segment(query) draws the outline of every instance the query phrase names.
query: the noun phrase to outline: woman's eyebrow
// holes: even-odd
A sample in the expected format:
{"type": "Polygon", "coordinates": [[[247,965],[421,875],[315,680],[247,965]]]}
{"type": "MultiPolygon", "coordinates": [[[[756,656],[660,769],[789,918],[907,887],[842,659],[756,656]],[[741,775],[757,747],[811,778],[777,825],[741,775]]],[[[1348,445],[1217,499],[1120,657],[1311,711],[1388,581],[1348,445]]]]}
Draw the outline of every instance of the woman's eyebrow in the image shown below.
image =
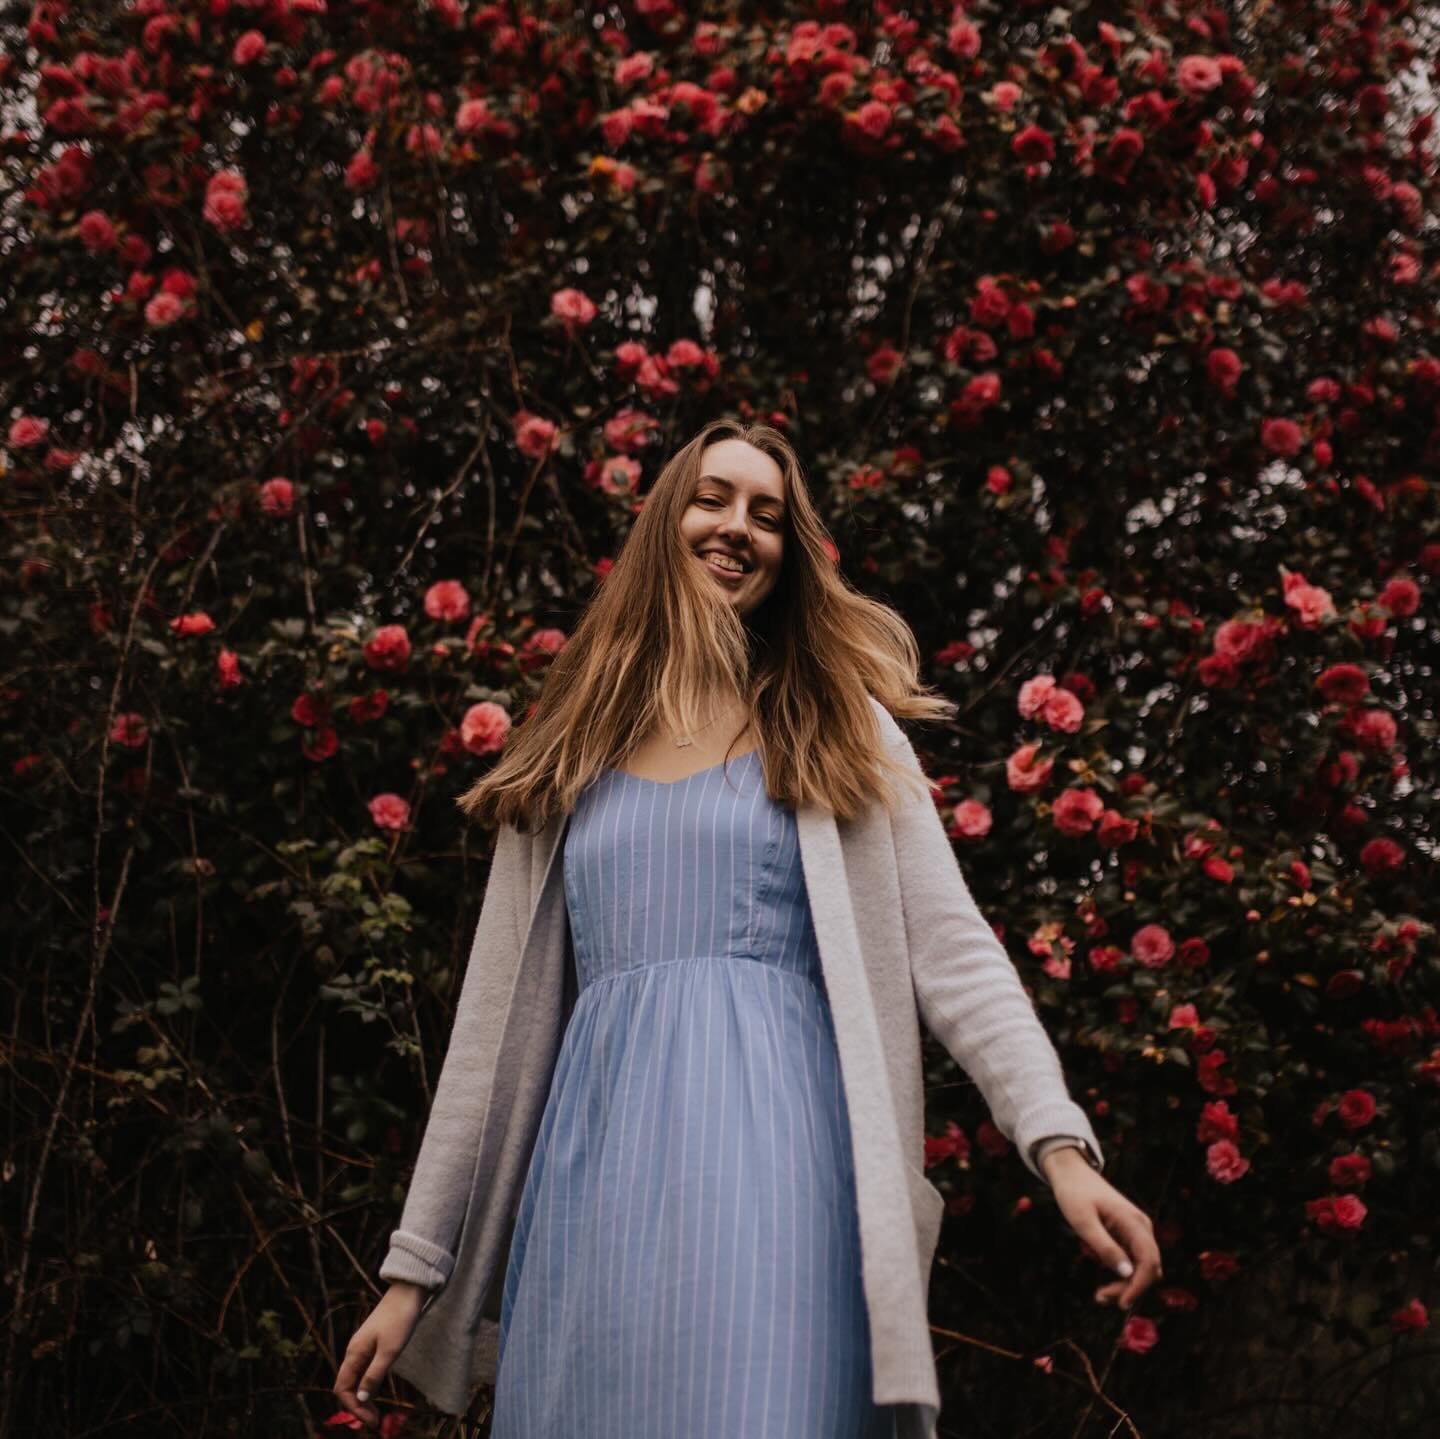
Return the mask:
{"type": "MultiPolygon", "coordinates": [[[[705,474],[700,476],[700,480],[718,485],[732,492],[736,487],[733,481],[721,476],[705,474]]],[[[756,496],[756,501],[766,501],[782,511],[785,509],[783,502],[777,498],[767,494],[762,493],[756,496]]]]}

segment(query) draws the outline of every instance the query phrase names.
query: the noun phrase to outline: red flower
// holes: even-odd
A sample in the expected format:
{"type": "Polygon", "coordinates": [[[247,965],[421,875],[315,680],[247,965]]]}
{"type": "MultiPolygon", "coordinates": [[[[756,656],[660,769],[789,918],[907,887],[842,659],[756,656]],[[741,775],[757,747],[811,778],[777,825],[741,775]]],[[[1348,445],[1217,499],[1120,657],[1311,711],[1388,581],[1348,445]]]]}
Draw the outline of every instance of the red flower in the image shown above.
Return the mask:
{"type": "Polygon", "coordinates": [[[1205,1142],[1221,1139],[1233,1140],[1239,1133],[1238,1121],[1225,1100],[1208,1101],[1203,1105],[1201,1118],[1197,1126],[1196,1136],[1198,1141],[1205,1142]]]}
{"type": "Polygon", "coordinates": [[[1160,924],[1152,923],[1144,926],[1135,933],[1131,942],[1131,953],[1140,964],[1149,969],[1163,969],[1175,954],[1174,942],[1168,931],[1160,924]]]}
{"type": "Polygon", "coordinates": [[[1328,1168],[1328,1176],[1332,1184],[1337,1188],[1359,1187],[1369,1180],[1371,1173],[1371,1162],[1361,1153],[1356,1152],[1333,1157],[1328,1168]]]}
{"type": "Polygon", "coordinates": [[[363,647],[364,657],[373,669],[385,671],[402,671],[407,667],[411,651],[411,645],[404,627],[396,623],[379,627],[363,647]]]}
{"type": "Polygon", "coordinates": [[[1338,1101],[1337,1110],[1342,1122],[1349,1129],[1358,1129],[1368,1124],[1373,1119],[1377,1109],[1376,1102],[1369,1092],[1362,1089],[1356,1088],[1345,1092],[1338,1101]]]}
{"type": "Polygon", "coordinates": [[[325,697],[303,692],[291,705],[290,716],[295,722],[304,728],[313,728],[323,724],[330,716],[330,703],[325,697]]]}
{"type": "Polygon", "coordinates": [[[1232,1183],[1247,1173],[1251,1166],[1249,1161],[1243,1157],[1234,1143],[1226,1138],[1211,1143],[1207,1151],[1206,1160],[1207,1172],[1219,1182],[1227,1184],[1232,1183]]]}
{"type": "Polygon", "coordinates": [[[368,803],[369,812],[377,827],[387,831],[396,832],[403,830],[408,823],[410,815],[410,805],[404,798],[396,794],[387,792],[375,796],[368,803]]]}
{"type": "Polygon", "coordinates": [[[388,707],[388,692],[383,689],[377,689],[368,696],[357,696],[351,699],[347,710],[351,719],[358,723],[364,723],[382,717],[388,707]]]}
{"type": "Polygon", "coordinates": [[[209,615],[201,610],[175,617],[171,622],[170,629],[179,636],[195,636],[207,634],[215,629],[215,624],[209,615]]]}
{"type": "Polygon", "coordinates": [[[1331,1234],[1353,1233],[1361,1226],[1368,1212],[1367,1208],[1357,1195],[1326,1196],[1306,1202],[1305,1209],[1307,1217],[1314,1221],[1322,1233],[1331,1234]]]}
{"type": "Polygon", "coordinates": [[[332,757],[338,749],[338,735],[332,726],[326,725],[314,731],[307,731],[302,744],[302,752],[308,759],[319,761],[332,757]]]}
{"type": "Polygon", "coordinates": [[[1390,1315],[1390,1327],[1397,1333],[1415,1333],[1424,1330],[1428,1325],[1428,1312],[1425,1305],[1417,1298],[1413,1298],[1403,1307],[1390,1315]]]}
{"type": "Polygon", "coordinates": [[[1132,1315],[1126,1320],[1119,1343],[1122,1348],[1138,1353],[1147,1353],[1158,1341],[1158,1331],[1154,1322],[1141,1316],[1132,1315]]]}

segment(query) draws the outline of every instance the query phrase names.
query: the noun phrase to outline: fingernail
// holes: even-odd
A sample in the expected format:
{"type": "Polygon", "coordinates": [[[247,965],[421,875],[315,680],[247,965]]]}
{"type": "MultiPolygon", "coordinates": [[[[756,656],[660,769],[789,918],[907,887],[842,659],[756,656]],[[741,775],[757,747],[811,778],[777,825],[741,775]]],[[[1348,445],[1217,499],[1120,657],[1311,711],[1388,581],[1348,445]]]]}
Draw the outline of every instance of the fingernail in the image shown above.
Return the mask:
{"type": "Polygon", "coordinates": [[[1123,1277],[1129,1278],[1133,1271],[1133,1267],[1128,1259],[1123,1259],[1115,1266],[1118,1273],[1123,1277]]]}
{"type": "Polygon", "coordinates": [[[369,1391],[364,1389],[357,1390],[357,1397],[360,1402],[364,1403],[370,1398],[369,1391]]]}

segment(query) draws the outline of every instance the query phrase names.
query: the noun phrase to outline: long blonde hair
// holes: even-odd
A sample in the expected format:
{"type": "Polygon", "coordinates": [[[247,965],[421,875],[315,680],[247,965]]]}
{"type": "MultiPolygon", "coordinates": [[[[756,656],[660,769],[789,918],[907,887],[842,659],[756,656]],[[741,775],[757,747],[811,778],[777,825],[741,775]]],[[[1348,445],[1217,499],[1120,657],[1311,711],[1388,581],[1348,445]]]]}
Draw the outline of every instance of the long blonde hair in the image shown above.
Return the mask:
{"type": "Polygon", "coordinates": [[[851,588],[832,561],[833,545],[810,500],[799,460],[786,437],[774,427],[721,418],[709,422],[666,463],[646,496],[630,535],[560,651],[555,655],[532,714],[512,729],[499,762],[456,801],[465,814],[488,829],[508,822],[523,830],[542,827],[556,812],[571,813],[580,790],[605,766],[618,765],[635,744],[656,730],[690,734],[713,712],[712,696],[734,694],[744,702],[758,744],[768,795],[791,808],[818,801],[840,819],[854,818],[883,787],[885,773],[914,778],[914,770],[889,756],[868,697],[872,695],[896,717],[926,720],[951,717],[956,707],[918,680],[919,652],[913,633],[896,610],[851,588]],[[781,568],[771,594],[748,616],[741,616],[699,566],[689,563],[680,538],[680,520],[696,491],[705,447],[733,437],[774,458],[783,474],[785,526],[781,568]]]}

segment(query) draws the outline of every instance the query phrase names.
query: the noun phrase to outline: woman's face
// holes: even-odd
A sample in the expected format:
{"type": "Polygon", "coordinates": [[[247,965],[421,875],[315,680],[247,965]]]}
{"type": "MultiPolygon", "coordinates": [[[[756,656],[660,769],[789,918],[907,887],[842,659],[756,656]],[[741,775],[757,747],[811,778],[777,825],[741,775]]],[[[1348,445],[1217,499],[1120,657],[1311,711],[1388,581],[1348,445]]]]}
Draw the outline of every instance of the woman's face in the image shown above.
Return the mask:
{"type": "Polygon", "coordinates": [[[681,542],[731,600],[741,615],[748,615],[769,595],[778,577],[784,548],[785,506],[782,470],[772,458],[740,439],[726,439],[707,446],[702,453],[699,482],[680,520],[681,542]],[[706,551],[719,551],[739,561],[744,569],[737,573],[715,567],[706,551]]]}

